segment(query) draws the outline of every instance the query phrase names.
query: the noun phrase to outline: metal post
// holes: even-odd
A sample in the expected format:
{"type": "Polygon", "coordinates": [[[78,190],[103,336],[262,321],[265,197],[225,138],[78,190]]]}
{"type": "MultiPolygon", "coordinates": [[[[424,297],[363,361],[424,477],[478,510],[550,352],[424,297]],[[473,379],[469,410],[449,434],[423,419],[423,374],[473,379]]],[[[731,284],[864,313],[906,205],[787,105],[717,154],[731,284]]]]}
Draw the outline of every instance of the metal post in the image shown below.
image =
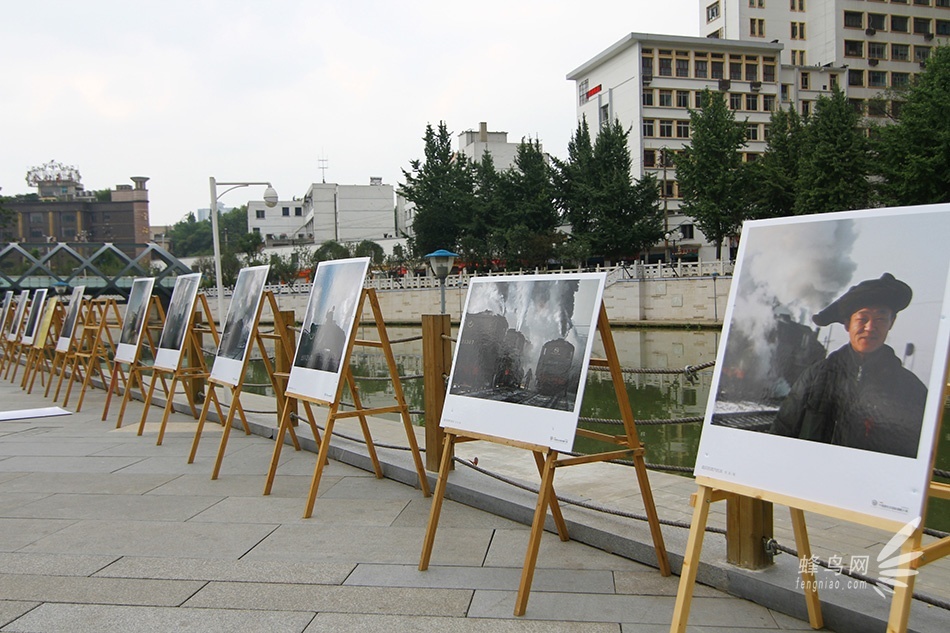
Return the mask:
{"type": "Polygon", "coordinates": [[[213,250],[217,299],[217,315],[216,313],[217,322],[223,326],[225,316],[223,306],[223,286],[220,244],[219,235],[217,207],[217,186],[215,178],[209,176],[211,208],[210,206],[212,228],[213,250]]]}

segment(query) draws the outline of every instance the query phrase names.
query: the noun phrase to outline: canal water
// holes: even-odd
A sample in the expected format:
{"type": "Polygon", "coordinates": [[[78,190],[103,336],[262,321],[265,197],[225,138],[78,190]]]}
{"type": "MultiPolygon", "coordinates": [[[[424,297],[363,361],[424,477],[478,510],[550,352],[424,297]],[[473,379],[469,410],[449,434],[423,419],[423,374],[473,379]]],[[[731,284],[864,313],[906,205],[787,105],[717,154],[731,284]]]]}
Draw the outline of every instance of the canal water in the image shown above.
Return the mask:
{"type": "MultiPolygon", "coordinates": [[[[625,372],[625,382],[635,419],[643,422],[637,427],[641,442],[645,445],[647,463],[658,466],[686,468],[691,472],[670,471],[691,477],[702,426],[701,422],[654,425],[647,421],[703,417],[705,411],[713,375],[713,368],[687,373],[677,371],[715,361],[721,333],[711,330],[619,328],[612,331],[622,368],[656,370],[644,373],[625,372]]],[[[610,434],[622,434],[614,387],[607,372],[589,371],[581,413],[581,426],[610,434]],[[618,422],[584,422],[584,418],[618,422]]],[[[384,406],[392,403],[393,392],[384,358],[378,349],[357,347],[354,352],[353,368],[365,406],[384,406]]],[[[415,423],[423,424],[422,344],[420,340],[392,344],[405,394],[415,423]]],[[[927,525],[937,530],[950,531],[950,501],[934,500],[928,510],[927,525]]],[[[946,425],[939,439],[937,468],[950,471],[950,425],[946,425]]],[[[263,363],[252,362],[246,383],[264,384],[269,381],[263,363]]],[[[578,437],[573,450],[586,453],[606,450],[608,445],[578,437]]],[[[390,327],[387,331],[391,340],[413,338],[420,334],[420,328],[390,327]]],[[[362,328],[358,338],[376,339],[375,328],[362,328]]],[[[604,357],[599,342],[595,340],[593,356],[604,357]]],[[[247,389],[272,395],[271,387],[247,389]]]]}

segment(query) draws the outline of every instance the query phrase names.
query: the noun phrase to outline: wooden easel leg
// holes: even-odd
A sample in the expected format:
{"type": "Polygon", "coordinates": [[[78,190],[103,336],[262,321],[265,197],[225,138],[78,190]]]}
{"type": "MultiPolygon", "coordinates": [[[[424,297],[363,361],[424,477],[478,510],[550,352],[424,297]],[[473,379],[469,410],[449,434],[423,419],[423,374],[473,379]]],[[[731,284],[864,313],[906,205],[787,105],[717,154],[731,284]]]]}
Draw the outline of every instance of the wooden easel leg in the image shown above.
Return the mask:
{"type": "Polygon", "coordinates": [[[633,457],[639,487],[643,501],[657,557],[659,571],[662,576],[666,577],[672,574],[659,519],[648,476],[648,472],[642,450],[633,457]]]}
{"type": "MultiPolygon", "coordinates": [[[[373,465],[374,473],[377,479],[383,479],[383,472],[378,457],[365,414],[358,416],[359,422],[369,456],[373,465]]],[[[347,368],[345,378],[355,405],[357,411],[362,410],[363,406],[351,371],[347,368]]]]}
{"type": "MultiPolygon", "coordinates": [[[[135,367],[130,369],[129,380],[127,384],[127,388],[123,391],[123,396],[117,421],[116,428],[121,428],[122,423],[127,405],[131,397],[131,388],[130,388],[133,378],[133,374],[137,375],[141,385],[141,390],[144,391],[144,383],[141,383],[142,377],[135,367]]],[[[146,399],[143,395],[143,401],[146,399]]]]}
{"type": "Polygon", "coordinates": [[[265,483],[264,495],[270,495],[279,461],[285,435],[290,424],[290,398],[285,398],[284,406],[281,415],[277,433],[275,440],[275,445],[271,463],[269,467],[265,483]]]}
{"type": "Polygon", "coordinates": [[[710,506],[712,502],[712,488],[701,486],[695,496],[695,505],[681,571],[670,631],[672,633],[685,633],[690,610],[693,591],[695,584],[710,506]]]}
{"type": "Polygon", "coordinates": [[[231,405],[224,426],[218,452],[212,474],[211,479],[215,481],[218,477],[225,453],[226,448],[230,433],[231,428],[236,411],[240,411],[239,393],[232,392],[231,405]]]}
{"type": "Polygon", "coordinates": [[[232,393],[231,406],[236,408],[241,420],[243,429],[246,435],[251,435],[251,430],[240,400],[240,392],[232,393]]]}
{"type": "MultiPolygon", "coordinates": [[[[173,409],[174,405],[173,401],[177,384],[179,380],[177,374],[172,380],[170,392],[167,398],[165,406],[163,411],[163,415],[158,434],[156,444],[160,446],[162,444],[168,419],[173,409]]],[[[193,409],[194,413],[197,414],[197,411],[193,409]]]]}
{"type": "Polygon", "coordinates": [[[324,435],[319,450],[305,510],[303,518],[311,518],[323,470],[327,462],[333,425],[335,421],[335,408],[328,417],[325,427],[324,435]]]}
{"type": "MultiPolygon", "coordinates": [[[[203,429],[205,423],[210,409],[211,402],[211,398],[206,398],[203,404],[199,416],[194,439],[187,462],[188,464],[192,464],[194,461],[203,429]]],[[[209,392],[213,392],[215,387],[214,383],[209,384],[209,392]]]]}
{"type": "MultiPolygon", "coordinates": [[[[115,392],[117,380],[117,373],[119,370],[119,364],[117,361],[114,365],[107,387],[104,406],[101,420],[106,421],[113,394],[115,392]]],[[[128,390],[128,384],[125,389],[128,390]]]]}
{"type": "Polygon", "coordinates": [[[922,541],[923,518],[921,524],[915,531],[913,536],[905,541],[902,547],[901,554],[903,561],[898,568],[906,575],[895,577],[895,583],[894,594],[892,598],[887,628],[887,633],[906,633],[908,626],[914,587],[916,578],[914,563],[920,558],[912,556],[915,550],[919,551],[922,541]]]}
{"type": "MultiPolygon", "coordinates": [[[[61,385],[66,372],[65,371],[65,366],[66,358],[65,354],[56,353],[54,357],[51,370],[51,379],[47,385],[44,393],[44,397],[49,397],[53,381],[52,378],[60,364],[58,361],[62,360],[63,367],[61,369],[57,383],[61,385]]],[[[58,389],[57,391],[54,400],[58,400],[58,389]]]]}
{"type": "MultiPolygon", "coordinates": [[[[561,511],[553,485],[553,479],[550,491],[550,495],[547,501],[556,527],[559,538],[563,542],[570,540],[569,533],[561,511]]],[[[538,469],[539,474],[542,478],[544,474],[544,459],[541,453],[537,451],[533,451],[533,455],[538,469]]]]}
{"type": "Polygon", "coordinates": [[[161,372],[157,369],[153,369],[152,381],[150,383],[149,389],[144,401],[143,409],[138,428],[137,435],[142,437],[144,430],[149,408],[156,383],[156,381],[161,372]]]}
{"type": "Polygon", "coordinates": [[[430,515],[419,564],[418,571],[426,571],[429,564],[447,483],[448,475],[451,469],[451,464],[456,435],[446,432],[443,446],[443,450],[436,487],[433,493],[430,515]]]}
{"type": "Polygon", "coordinates": [[[817,584],[814,573],[809,570],[812,556],[806,528],[804,511],[797,508],[790,508],[791,520],[798,553],[803,586],[810,626],[814,629],[819,629],[823,627],[823,622],[817,584]]]}
{"type": "Polygon", "coordinates": [[[543,467],[541,484],[527,549],[514,611],[515,616],[521,616],[525,614],[542,535],[548,506],[548,501],[553,493],[553,482],[557,452],[549,449],[543,467]]]}

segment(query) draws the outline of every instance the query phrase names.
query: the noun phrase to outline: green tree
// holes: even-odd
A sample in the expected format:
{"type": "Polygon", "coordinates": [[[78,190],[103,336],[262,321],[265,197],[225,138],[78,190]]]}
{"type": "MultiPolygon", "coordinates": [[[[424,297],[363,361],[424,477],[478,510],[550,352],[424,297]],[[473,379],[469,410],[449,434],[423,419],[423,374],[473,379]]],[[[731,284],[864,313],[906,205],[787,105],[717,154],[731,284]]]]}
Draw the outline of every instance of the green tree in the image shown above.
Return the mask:
{"type": "Polygon", "coordinates": [[[437,131],[428,123],[424,137],[424,160],[417,159],[410,162],[411,170],[403,170],[405,182],[400,189],[405,198],[415,204],[415,216],[413,222],[414,236],[411,242],[414,255],[418,257],[440,248],[453,249],[457,247],[465,222],[471,217],[475,202],[474,197],[475,182],[474,171],[469,160],[452,149],[451,136],[444,122],[440,122],[437,131]]]}
{"type": "Polygon", "coordinates": [[[743,221],[749,217],[749,205],[746,193],[747,176],[740,151],[746,144],[745,126],[737,123],[733,112],[727,108],[724,94],[707,89],[703,92],[701,109],[690,111],[691,141],[675,159],[676,175],[683,201],[680,210],[694,219],[706,238],[716,244],[716,257],[720,258],[724,239],[737,233],[743,221]]]}
{"type": "Polygon", "coordinates": [[[197,221],[194,213],[188,213],[184,219],[174,224],[168,232],[168,236],[171,240],[171,249],[173,254],[179,257],[184,257],[211,254],[213,241],[210,221],[197,221]]]}
{"type": "Polygon", "coordinates": [[[586,116],[582,118],[568,145],[568,157],[566,161],[554,158],[554,180],[557,199],[562,215],[562,219],[571,225],[573,236],[572,241],[586,241],[591,231],[594,213],[591,202],[596,186],[594,182],[594,151],[586,116]]]}
{"type": "Polygon", "coordinates": [[[870,169],[869,145],[864,130],[860,128],[861,116],[849,103],[843,92],[836,87],[830,96],[820,96],[816,103],[813,115],[806,120],[802,140],[794,208],[794,213],[798,215],[868,208],[872,201],[872,186],[868,178],[870,169]]]}
{"type": "Polygon", "coordinates": [[[363,240],[355,246],[353,253],[354,257],[369,257],[373,266],[379,266],[383,264],[385,257],[385,252],[382,246],[377,243],[370,240],[363,240]]]}
{"type": "Polygon", "coordinates": [[[324,261],[347,258],[351,256],[350,250],[345,246],[333,240],[328,240],[322,244],[314,253],[315,261],[324,261]]]}
{"type": "Polygon", "coordinates": [[[929,204],[950,201],[950,119],[947,115],[950,110],[950,47],[941,46],[934,49],[924,68],[904,96],[906,100],[901,107],[897,122],[878,129],[875,147],[878,158],[876,169],[882,177],[880,188],[883,201],[889,205],[910,205],[929,204]]]}
{"type": "Polygon", "coordinates": [[[464,224],[457,251],[460,255],[462,260],[477,269],[494,269],[496,260],[503,258],[504,245],[503,232],[498,231],[506,204],[501,189],[503,180],[495,167],[491,153],[486,151],[478,162],[474,164],[475,186],[475,199],[470,217],[464,224]]]}
{"type": "Polygon", "coordinates": [[[776,110],[771,117],[769,127],[769,137],[767,149],[760,159],[750,165],[751,179],[757,185],[751,191],[752,217],[760,218],[783,217],[793,215],[798,179],[799,160],[802,150],[804,127],[802,119],[792,106],[785,110],[776,110]]]}

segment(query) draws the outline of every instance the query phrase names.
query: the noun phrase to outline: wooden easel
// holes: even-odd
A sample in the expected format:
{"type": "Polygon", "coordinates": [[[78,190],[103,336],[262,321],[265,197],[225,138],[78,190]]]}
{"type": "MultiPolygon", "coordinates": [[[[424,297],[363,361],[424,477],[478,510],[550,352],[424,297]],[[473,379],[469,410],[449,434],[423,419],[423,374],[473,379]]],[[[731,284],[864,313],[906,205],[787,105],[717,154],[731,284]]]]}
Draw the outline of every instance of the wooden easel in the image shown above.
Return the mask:
{"type": "Polygon", "coordinates": [[[1,315],[3,326],[0,330],[0,354],[0,373],[2,373],[11,354],[12,344],[10,338],[17,333],[18,324],[14,324],[14,318],[16,314],[16,305],[11,301],[8,309],[7,314],[1,315]]]}
{"type": "Polygon", "coordinates": [[[82,383],[76,409],[78,413],[81,409],[85,395],[94,375],[99,375],[102,386],[110,383],[102,367],[108,363],[115,351],[115,342],[111,333],[113,328],[121,328],[122,320],[116,300],[112,298],[97,298],[90,303],[83,325],[82,334],[79,339],[73,361],[70,377],[62,406],[67,407],[74,384],[81,379],[82,383]]]}
{"type": "MultiPolygon", "coordinates": [[[[211,334],[216,348],[219,342],[219,337],[204,293],[199,293],[196,298],[196,304],[191,311],[185,330],[182,352],[174,369],[168,369],[152,366],[152,378],[144,403],[142,415],[139,424],[137,435],[143,434],[154,390],[159,378],[164,378],[164,374],[171,374],[172,380],[167,396],[156,444],[161,446],[169,417],[172,411],[175,392],[178,382],[191,382],[208,378],[208,372],[199,336],[206,332],[211,334]],[[203,317],[208,327],[198,327],[199,322],[203,317]],[[190,363],[185,365],[186,352],[190,363]]],[[[210,388],[205,398],[213,401],[220,419],[224,418],[215,391],[210,388]]],[[[193,394],[185,388],[186,397],[194,418],[198,419],[199,413],[195,405],[193,394]]]]}
{"type": "MultiPolygon", "coordinates": [[[[284,394],[301,400],[308,409],[311,403],[329,406],[323,439],[318,436],[316,426],[312,427],[320,447],[303,518],[311,517],[324,467],[327,462],[333,427],[336,420],[357,417],[359,421],[376,477],[381,479],[383,475],[367,421],[367,416],[388,413],[400,413],[422,492],[425,497],[431,495],[398,372],[398,368],[392,350],[375,290],[364,288],[361,293],[352,329],[349,334],[347,346],[341,360],[342,373],[333,402],[323,401],[299,394],[284,394]],[[392,381],[396,404],[384,407],[364,408],[362,404],[350,366],[350,360],[354,345],[379,348],[383,351],[392,381]],[[379,340],[357,340],[355,336],[367,298],[370,305],[378,334],[379,340]],[[353,411],[339,412],[344,384],[348,385],[355,407],[353,411]]],[[[270,494],[278,465],[285,435],[291,427],[290,407],[293,401],[288,396],[283,404],[275,447],[264,490],[265,495],[270,494]]]]}
{"type": "MultiPolygon", "coordinates": [[[[282,354],[292,362],[294,351],[294,341],[283,315],[279,309],[273,292],[265,291],[256,311],[248,344],[257,343],[268,374],[276,394],[282,394],[283,381],[278,377],[273,365],[270,361],[264,338],[275,339],[276,355],[282,354]],[[274,336],[268,336],[260,331],[260,318],[265,302],[269,305],[274,321],[274,336]]],[[[211,479],[215,480],[219,475],[235,413],[240,416],[245,433],[249,435],[250,429],[240,399],[244,384],[244,379],[250,354],[248,354],[241,371],[241,376],[235,386],[212,377],[208,379],[209,391],[220,385],[230,390],[230,404],[227,417],[223,422],[223,431],[211,479]]],[[[194,440],[188,460],[189,465],[194,462],[204,425],[209,411],[210,398],[206,398],[199,418],[194,440]]],[[[295,447],[299,450],[299,443],[291,425],[290,430],[295,447]]],[[[310,422],[316,438],[319,436],[311,413],[310,422]]],[[[278,405],[282,405],[285,396],[278,395],[278,405]]]]}
{"type": "Polygon", "coordinates": [[[55,357],[55,349],[64,316],[64,311],[56,296],[48,298],[39,322],[37,322],[33,343],[28,353],[21,388],[27,389],[27,394],[31,394],[37,374],[41,374],[41,385],[46,381],[42,376],[42,372],[50,372],[50,383],[52,376],[51,359],[55,357]]]}
{"type": "Polygon", "coordinates": [[[8,351],[5,355],[5,359],[8,363],[4,375],[4,379],[8,379],[12,382],[14,381],[20,361],[24,351],[28,348],[23,342],[23,337],[33,300],[24,291],[20,297],[20,303],[18,305],[19,318],[13,319],[16,321],[13,325],[7,339],[8,351]],[[19,312],[19,307],[21,303],[24,306],[22,312],[19,312]]]}
{"type": "Polygon", "coordinates": [[[541,482],[515,607],[514,614],[520,616],[525,614],[547,511],[549,507],[559,538],[563,541],[569,540],[567,526],[563,518],[553,485],[555,469],[561,467],[598,462],[632,456],[656,552],[659,570],[663,576],[669,576],[671,572],[644,459],[645,449],[640,442],[605,307],[601,304],[597,326],[605,352],[605,359],[590,359],[590,365],[609,369],[614,386],[624,427],[624,434],[615,436],[577,428],[576,435],[607,442],[624,448],[590,455],[559,457],[558,451],[545,446],[445,427],[445,437],[441,463],[419,566],[419,571],[425,571],[429,565],[443,500],[456,443],[477,440],[485,440],[532,451],[541,478],[541,482]]]}
{"type": "MultiPolygon", "coordinates": [[[[142,374],[144,370],[150,370],[152,366],[145,366],[142,362],[141,355],[143,345],[147,342],[152,359],[157,351],[158,342],[164,323],[164,310],[158,297],[153,294],[149,299],[144,325],[144,336],[139,339],[129,366],[128,377],[123,370],[123,362],[113,359],[112,371],[108,385],[102,416],[103,422],[107,418],[112,397],[121,382],[123,397],[117,422],[116,428],[120,428],[126,407],[132,396],[132,388],[137,385],[143,402],[145,398],[145,386],[142,374]]],[[[167,384],[162,376],[162,384],[166,398],[168,393],[167,384]]]]}
{"type": "MultiPolygon", "coordinates": [[[[809,623],[813,629],[823,628],[823,620],[815,575],[805,563],[812,558],[805,522],[805,511],[811,512],[895,533],[906,526],[901,522],[875,517],[844,509],[707,477],[695,477],[700,489],[691,496],[690,503],[694,508],[671,625],[670,633],[685,633],[697,574],[710,505],[714,502],[737,496],[764,500],[788,506],[800,564],[800,570],[809,623]]],[[[908,626],[916,570],[950,554],[950,537],[945,537],[926,546],[921,546],[928,502],[930,498],[950,499],[950,485],[931,481],[924,499],[921,522],[903,545],[898,570],[904,570],[909,575],[896,577],[905,586],[895,585],[887,627],[887,633],[905,633],[908,626]]],[[[930,472],[932,472],[936,457],[937,443],[935,439],[930,461],[930,472]]],[[[936,424],[935,438],[940,437],[940,424],[936,424]]]]}

